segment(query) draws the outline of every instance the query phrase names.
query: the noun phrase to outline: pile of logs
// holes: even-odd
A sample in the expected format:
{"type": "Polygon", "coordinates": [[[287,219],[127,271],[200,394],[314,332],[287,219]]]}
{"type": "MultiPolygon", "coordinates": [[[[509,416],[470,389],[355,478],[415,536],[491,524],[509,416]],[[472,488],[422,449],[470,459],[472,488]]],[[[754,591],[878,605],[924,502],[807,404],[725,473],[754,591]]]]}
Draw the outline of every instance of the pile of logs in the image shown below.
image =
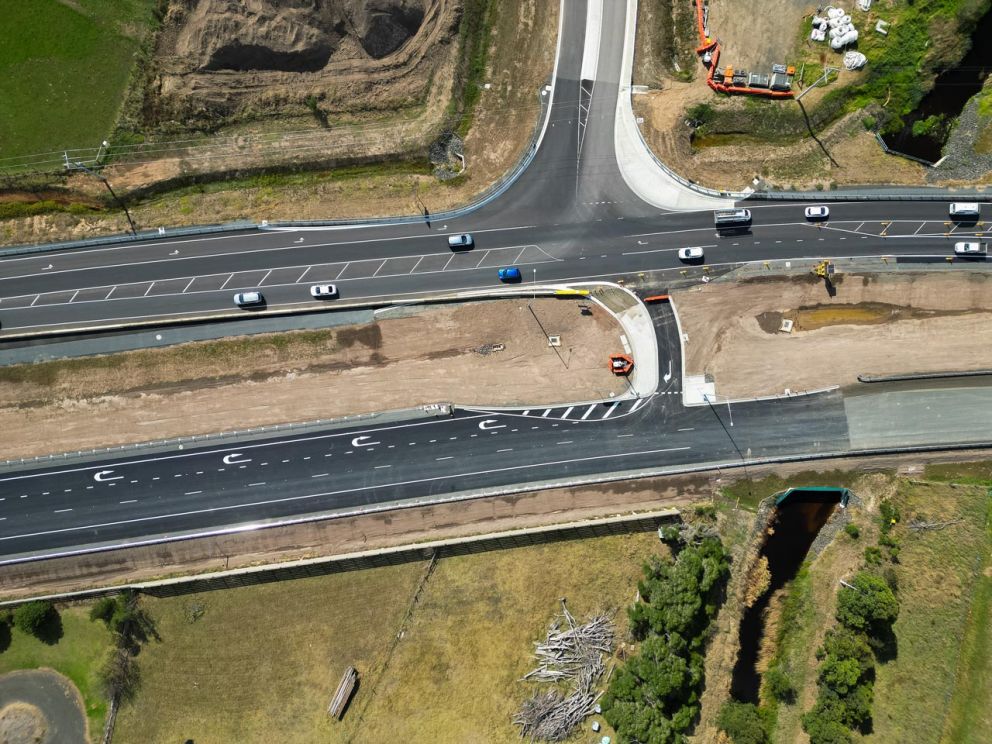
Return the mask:
{"type": "Polygon", "coordinates": [[[562,615],[554,620],[549,628],[545,642],[536,642],[535,656],[539,665],[524,676],[523,680],[551,683],[570,683],[571,691],[567,695],[556,689],[543,693],[538,693],[523,703],[513,722],[521,727],[521,737],[527,737],[531,740],[564,741],[584,718],[595,712],[595,705],[602,693],[595,692],[595,685],[604,672],[603,655],[612,653],[614,640],[614,626],[606,615],[600,615],[579,626],[562,599],[562,615]]]}

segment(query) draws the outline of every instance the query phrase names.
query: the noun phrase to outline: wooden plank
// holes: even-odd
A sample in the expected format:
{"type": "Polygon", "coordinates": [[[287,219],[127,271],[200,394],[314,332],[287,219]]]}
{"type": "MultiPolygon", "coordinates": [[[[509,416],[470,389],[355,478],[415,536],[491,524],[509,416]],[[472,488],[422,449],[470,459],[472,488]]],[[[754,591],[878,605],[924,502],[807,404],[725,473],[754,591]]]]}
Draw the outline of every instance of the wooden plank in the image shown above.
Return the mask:
{"type": "Polygon", "coordinates": [[[329,705],[328,710],[329,715],[340,720],[347,705],[354,692],[358,679],[358,674],[354,667],[349,666],[345,672],[329,705]]]}

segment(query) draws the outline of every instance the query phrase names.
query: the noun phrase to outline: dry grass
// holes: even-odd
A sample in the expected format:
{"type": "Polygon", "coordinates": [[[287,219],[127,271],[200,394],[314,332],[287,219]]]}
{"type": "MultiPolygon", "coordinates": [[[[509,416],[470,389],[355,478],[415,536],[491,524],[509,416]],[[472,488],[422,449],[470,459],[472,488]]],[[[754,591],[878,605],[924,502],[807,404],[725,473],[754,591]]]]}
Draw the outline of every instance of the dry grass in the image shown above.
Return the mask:
{"type": "MultiPolygon", "coordinates": [[[[517,681],[531,662],[532,641],[541,637],[563,596],[577,618],[605,608],[619,608],[632,601],[642,562],[658,547],[656,534],[639,534],[560,543],[439,560],[393,653],[388,653],[405,610],[426,568],[421,563],[147,602],[164,640],[147,648],[141,656],[144,683],[138,700],[120,713],[117,741],[147,744],[193,739],[199,744],[267,742],[519,742],[510,717],[531,689],[517,681]],[[361,672],[361,686],[342,723],[330,721],[324,711],[344,668],[351,663],[361,672]],[[203,617],[190,624],[184,611],[198,601],[207,607],[203,617]]],[[[622,627],[626,620],[623,610],[616,615],[622,627]]]]}

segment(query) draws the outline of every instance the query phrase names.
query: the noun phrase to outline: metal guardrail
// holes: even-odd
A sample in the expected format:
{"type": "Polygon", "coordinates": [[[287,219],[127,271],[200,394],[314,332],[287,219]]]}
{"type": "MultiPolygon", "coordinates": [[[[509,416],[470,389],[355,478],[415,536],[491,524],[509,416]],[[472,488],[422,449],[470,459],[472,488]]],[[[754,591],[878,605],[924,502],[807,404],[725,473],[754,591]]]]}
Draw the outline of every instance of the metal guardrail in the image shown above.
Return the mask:
{"type": "Polygon", "coordinates": [[[874,136],[877,142],[885,153],[895,156],[901,157],[918,163],[928,167],[935,167],[936,164],[927,160],[898,151],[890,148],[878,132],[874,132],[874,136]]]}

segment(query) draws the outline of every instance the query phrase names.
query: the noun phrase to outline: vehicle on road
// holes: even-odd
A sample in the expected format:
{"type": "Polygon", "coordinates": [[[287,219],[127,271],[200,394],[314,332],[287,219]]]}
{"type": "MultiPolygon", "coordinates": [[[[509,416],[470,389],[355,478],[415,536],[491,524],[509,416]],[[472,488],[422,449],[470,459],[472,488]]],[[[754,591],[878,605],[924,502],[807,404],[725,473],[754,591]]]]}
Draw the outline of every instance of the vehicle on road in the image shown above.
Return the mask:
{"type": "Polygon", "coordinates": [[[956,242],[954,245],[954,253],[958,255],[978,257],[986,257],[988,252],[988,247],[986,243],[982,243],[975,241],[968,241],[966,242],[956,242]]]}
{"type": "Polygon", "coordinates": [[[314,285],[310,287],[310,293],[312,297],[322,299],[338,297],[338,291],[335,284],[326,284],[324,285],[314,285]]]}
{"type": "Polygon", "coordinates": [[[474,244],[474,240],[471,234],[459,234],[455,235],[448,236],[448,244],[451,249],[471,248],[474,244]]]}
{"type": "Polygon", "coordinates": [[[704,256],[704,252],[702,247],[687,247],[679,249],[678,256],[682,261],[698,261],[702,260],[704,256]]]}
{"type": "Polygon", "coordinates": [[[826,206],[810,206],[805,208],[805,217],[809,220],[826,220],[829,216],[829,208],[826,206]]]}
{"type": "Polygon", "coordinates": [[[964,220],[971,219],[978,219],[980,216],[980,204],[976,203],[951,203],[949,206],[949,213],[950,217],[964,220]]]}
{"type": "Polygon", "coordinates": [[[751,222],[751,213],[749,209],[725,209],[714,211],[714,217],[715,225],[718,229],[749,225],[751,222]]]}
{"type": "Polygon", "coordinates": [[[517,282],[521,281],[521,273],[518,267],[503,267],[498,269],[498,276],[500,281],[505,282],[517,282]]]}
{"type": "Polygon", "coordinates": [[[234,294],[234,304],[240,307],[247,307],[256,306],[264,304],[264,298],[261,292],[255,291],[234,294]]]}

